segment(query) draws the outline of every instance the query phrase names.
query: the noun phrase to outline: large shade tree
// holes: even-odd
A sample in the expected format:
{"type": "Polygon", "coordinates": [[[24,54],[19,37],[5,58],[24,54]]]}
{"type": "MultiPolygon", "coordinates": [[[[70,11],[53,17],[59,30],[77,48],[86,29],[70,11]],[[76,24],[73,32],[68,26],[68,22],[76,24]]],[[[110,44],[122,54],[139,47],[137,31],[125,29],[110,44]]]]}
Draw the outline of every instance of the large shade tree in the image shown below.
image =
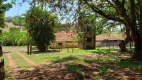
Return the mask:
{"type": "Polygon", "coordinates": [[[51,14],[46,10],[44,10],[40,7],[35,6],[33,7],[27,12],[26,17],[26,26],[29,33],[33,40],[36,44],[38,49],[40,49],[38,50],[42,52],[46,51],[47,45],[49,45],[49,42],[52,40],[54,40],[54,36],[55,38],[53,31],[55,30],[53,29],[55,25],[57,19],[55,15],[51,14]]]}
{"type": "Polygon", "coordinates": [[[135,55],[134,53],[133,58],[137,59],[142,60],[142,1],[140,0],[107,0],[103,1],[97,0],[89,0],[91,1],[86,0],[82,0],[82,1],[84,4],[89,6],[92,10],[93,11],[110,20],[117,21],[125,25],[127,32],[127,36],[123,43],[125,44],[125,41],[127,40],[129,41],[130,39],[131,34],[133,39],[134,40],[135,46],[135,55]]]}

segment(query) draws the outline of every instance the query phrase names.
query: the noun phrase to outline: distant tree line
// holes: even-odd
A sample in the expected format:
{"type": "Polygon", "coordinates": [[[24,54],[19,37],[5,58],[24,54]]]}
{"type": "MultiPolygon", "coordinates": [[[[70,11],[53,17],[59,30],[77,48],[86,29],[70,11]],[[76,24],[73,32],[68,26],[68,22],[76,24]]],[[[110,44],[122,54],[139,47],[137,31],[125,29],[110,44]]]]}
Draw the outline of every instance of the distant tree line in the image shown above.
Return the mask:
{"type": "Polygon", "coordinates": [[[25,17],[19,16],[16,16],[12,17],[7,17],[5,18],[5,22],[12,22],[14,25],[19,26],[25,26],[25,17]]]}

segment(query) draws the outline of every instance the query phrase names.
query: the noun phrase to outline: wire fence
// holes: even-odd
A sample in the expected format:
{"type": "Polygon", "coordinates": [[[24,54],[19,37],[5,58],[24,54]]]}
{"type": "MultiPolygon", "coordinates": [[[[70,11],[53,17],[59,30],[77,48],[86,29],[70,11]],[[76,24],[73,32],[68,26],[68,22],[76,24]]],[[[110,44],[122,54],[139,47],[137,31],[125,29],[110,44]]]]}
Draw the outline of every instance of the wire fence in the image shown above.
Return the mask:
{"type": "MultiPolygon", "coordinates": [[[[96,47],[98,48],[105,47],[109,49],[114,48],[121,49],[119,48],[119,44],[120,44],[122,40],[105,40],[101,41],[96,41],[96,47]]],[[[126,48],[132,52],[134,52],[134,44],[135,46],[134,42],[130,42],[126,44],[126,48]]]]}

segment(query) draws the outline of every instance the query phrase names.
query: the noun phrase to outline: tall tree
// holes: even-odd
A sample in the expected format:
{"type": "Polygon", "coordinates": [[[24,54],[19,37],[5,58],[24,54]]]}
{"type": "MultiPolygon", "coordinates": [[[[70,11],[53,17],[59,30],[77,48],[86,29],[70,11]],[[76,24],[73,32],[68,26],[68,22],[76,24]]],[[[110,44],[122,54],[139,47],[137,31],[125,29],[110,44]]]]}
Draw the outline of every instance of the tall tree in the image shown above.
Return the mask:
{"type": "Polygon", "coordinates": [[[38,49],[39,49],[40,52],[45,52],[47,47],[48,46],[50,41],[53,40],[54,40],[54,34],[53,30],[54,31],[53,29],[55,25],[56,19],[57,19],[56,16],[50,13],[46,10],[41,9],[41,7],[33,6],[35,7],[33,7],[27,12],[26,17],[26,26],[29,33],[32,38],[36,44],[38,49]]]}

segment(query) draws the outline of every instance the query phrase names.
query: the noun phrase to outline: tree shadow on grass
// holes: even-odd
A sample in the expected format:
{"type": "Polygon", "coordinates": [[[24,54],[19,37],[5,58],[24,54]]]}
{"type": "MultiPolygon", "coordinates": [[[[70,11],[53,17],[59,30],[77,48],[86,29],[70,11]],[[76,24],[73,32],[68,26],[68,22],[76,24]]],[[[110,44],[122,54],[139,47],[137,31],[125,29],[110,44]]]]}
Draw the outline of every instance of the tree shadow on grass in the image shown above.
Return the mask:
{"type": "Polygon", "coordinates": [[[60,51],[58,50],[47,50],[46,52],[42,52],[35,50],[37,51],[32,51],[32,54],[45,54],[52,53],[56,53],[60,51]]]}
{"type": "Polygon", "coordinates": [[[128,59],[124,60],[121,60],[121,61],[117,63],[117,65],[123,68],[132,68],[142,72],[142,62],[138,61],[126,60],[128,59]]]}
{"type": "Polygon", "coordinates": [[[99,49],[91,50],[87,50],[87,52],[95,53],[98,54],[102,54],[115,53],[119,51],[119,49],[115,48],[110,48],[112,49],[106,48],[97,48],[99,49]]]}
{"type": "Polygon", "coordinates": [[[8,51],[7,52],[3,52],[3,54],[11,53],[8,51]]]}
{"type": "MultiPolygon", "coordinates": [[[[33,50],[31,54],[43,54],[54,53],[58,53],[60,51],[58,50],[48,50],[45,52],[41,52],[37,50],[33,50]]],[[[27,51],[19,51],[22,53],[27,53],[27,51]]]]}
{"type": "Polygon", "coordinates": [[[56,63],[66,62],[72,60],[77,60],[79,58],[72,56],[66,56],[68,57],[64,57],[60,59],[55,60],[52,62],[53,64],[56,63]]]}
{"type": "Polygon", "coordinates": [[[42,65],[39,67],[34,67],[34,69],[30,70],[22,70],[18,71],[19,75],[16,75],[15,78],[17,80],[74,80],[73,74],[69,73],[66,67],[62,68],[64,67],[59,67],[61,66],[54,64],[56,65],[42,65]]]}

